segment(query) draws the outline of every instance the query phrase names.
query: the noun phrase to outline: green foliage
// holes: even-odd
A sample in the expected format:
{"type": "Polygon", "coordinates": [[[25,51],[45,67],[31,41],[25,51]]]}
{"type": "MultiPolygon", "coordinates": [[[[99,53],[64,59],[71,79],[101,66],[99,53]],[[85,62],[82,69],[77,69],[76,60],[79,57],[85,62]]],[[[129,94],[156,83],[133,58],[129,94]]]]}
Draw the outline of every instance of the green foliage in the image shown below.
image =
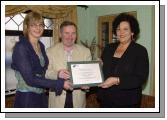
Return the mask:
{"type": "Polygon", "coordinates": [[[90,45],[87,39],[85,42],[81,41],[80,41],[82,45],[90,49],[91,55],[92,55],[92,59],[95,60],[95,54],[97,45],[95,37],[94,37],[90,43],[90,45]]]}

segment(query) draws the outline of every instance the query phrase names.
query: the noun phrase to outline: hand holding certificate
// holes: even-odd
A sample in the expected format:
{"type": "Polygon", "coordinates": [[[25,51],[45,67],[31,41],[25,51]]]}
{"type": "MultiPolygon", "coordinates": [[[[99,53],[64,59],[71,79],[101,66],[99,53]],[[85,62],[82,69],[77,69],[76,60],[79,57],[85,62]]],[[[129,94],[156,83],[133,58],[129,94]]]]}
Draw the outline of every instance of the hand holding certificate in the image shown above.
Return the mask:
{"type": "Polygon", "coordinates": [[[101,83],[103,82],[103,75],[101,69],[100,63],[97,61],[81,61],[77,62],[69,62],[67,63],[68,65],[69,70],[71,74],[71,78],[73,85],[74,89],[75,88],[83,86],[96,86],[101,83]]]}

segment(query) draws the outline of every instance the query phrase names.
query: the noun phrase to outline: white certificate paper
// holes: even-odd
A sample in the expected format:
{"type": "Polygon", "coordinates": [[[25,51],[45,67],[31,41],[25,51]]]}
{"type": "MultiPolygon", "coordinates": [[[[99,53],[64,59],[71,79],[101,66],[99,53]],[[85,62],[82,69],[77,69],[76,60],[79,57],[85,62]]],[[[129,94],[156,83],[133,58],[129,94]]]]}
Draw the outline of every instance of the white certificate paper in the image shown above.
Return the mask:
{"type": "Polygon", "coordinates": [[[103,82],[103,75],[101,71],[101,67],[99,62],[97,61],[81,61],[77,62],[68,62],[68,66],[71,73],[71,78],[74,88],[77,87],[84,86],[82,85],[95,86],[103,82]]]}

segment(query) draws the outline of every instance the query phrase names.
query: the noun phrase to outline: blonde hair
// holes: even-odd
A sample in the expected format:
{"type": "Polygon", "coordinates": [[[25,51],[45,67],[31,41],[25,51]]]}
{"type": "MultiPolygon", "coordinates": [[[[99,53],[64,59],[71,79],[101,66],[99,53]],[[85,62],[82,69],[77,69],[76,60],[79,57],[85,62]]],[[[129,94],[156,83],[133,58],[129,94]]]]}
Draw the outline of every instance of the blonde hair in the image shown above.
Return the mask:
{"type": "Polygon", "coordinates": [[[28,29],[30,24],[36,22],[37,21],[38,22],[42,22],[44,25],[44,19],[41,14],[40,14],[36,12],[31,12],[27,14],[24,20],[23,25],[23,32],[24,36],[28,37],[28,29]]]}

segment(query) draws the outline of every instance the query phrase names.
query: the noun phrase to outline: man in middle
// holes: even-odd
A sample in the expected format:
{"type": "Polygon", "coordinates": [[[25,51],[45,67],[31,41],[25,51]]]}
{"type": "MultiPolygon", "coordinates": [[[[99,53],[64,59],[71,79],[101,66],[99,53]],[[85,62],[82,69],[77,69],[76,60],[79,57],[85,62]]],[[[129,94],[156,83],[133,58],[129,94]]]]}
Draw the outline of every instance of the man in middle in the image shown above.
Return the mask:
{"type": "MultiPolygon", "coordinates": [[[[68,21],[64,21],[60,26],[60,34],[61,42],[48,49],[47,48],[47,53],[49,60],[49,64],[48,69],[46,73],[46,77],[50,78],[55,79],[58,77],[60,78],[64,78],[65,80],[69,80],[70,76],[70,74],[68,70],[67,69],[67,62],[72,61],[91,61],[92,59],[91,54],[89,49],[83,46],[79,45],[75,43],[77,38],[77,25],[72,22],[68,21]]],[[[67,91],[63,90],[62,94],[58,96],[56,96],[54,90],[53,93],[50,89],[49,94],[49,106],[47,107],[70,108],[81,108],[86,107],[86,94],[84,90],[85,89],[78,88],[80,89],[73,89],[73,91],[67,91]]]]}

